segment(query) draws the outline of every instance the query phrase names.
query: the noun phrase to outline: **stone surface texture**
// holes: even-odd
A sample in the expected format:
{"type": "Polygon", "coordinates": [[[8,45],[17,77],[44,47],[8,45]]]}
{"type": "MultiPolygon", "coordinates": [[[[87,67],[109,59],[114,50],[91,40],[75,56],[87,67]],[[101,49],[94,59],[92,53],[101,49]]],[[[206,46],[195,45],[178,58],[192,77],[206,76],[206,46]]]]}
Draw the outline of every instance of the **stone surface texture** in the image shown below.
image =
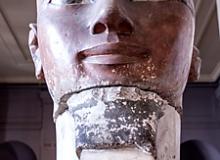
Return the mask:
{"type": "Polygon", "coordinates": [[[61,156],[72,154],[72,157],[79,158],[82,154],[84,158],[89,154],[97,156],[100,154],[106,155],[106,160],[110,160],[108,155],[113,152],[116,155],[120,154],[116,149],[122,150],[125,149],[124,153],[132,149],[131,155],[136,156],[137,152],[141,152],[150,159],[165,160],[178,160],[179,156],[180,122],[180,118],[179,114],[174,107],[170,106],[167,101],[163,99],[155,93],[148,91],[144,91],[135,87],[109,87],[105,88],[96,88],[87,90],[77,93],[69,94],[69,99],[62,103],[67,105],[68,109],[57,119],[57,133],[61,134],[59,138],[64,144],[57,147],[63,150],[63,145],[69,145],[70,150],[74,150],[74,152],[64,151],[67,153],[61,156]],[[94,152],[90,150],[95,150],[94,152]]]}

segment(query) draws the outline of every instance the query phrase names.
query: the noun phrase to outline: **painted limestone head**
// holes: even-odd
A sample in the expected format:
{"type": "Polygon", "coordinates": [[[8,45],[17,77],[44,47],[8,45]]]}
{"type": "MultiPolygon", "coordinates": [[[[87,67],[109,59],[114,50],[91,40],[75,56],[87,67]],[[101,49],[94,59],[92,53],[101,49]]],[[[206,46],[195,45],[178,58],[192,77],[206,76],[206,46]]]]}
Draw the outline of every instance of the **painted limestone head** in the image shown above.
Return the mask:
{"type": "MultiPolygon", "coordinates": [[[[45,79],[52,97],[56,105],[55,109],[56,117],[64,112],[68,107],[65,103],[74,93],[78,99],[81,92],[85,97],[90,95],[85,91],[92,91],[93,96],[97,98],[95,103],[93,99],[82,104],[92,107],[98,107],[97,93],[103,93],[110,90],[94,91],[96,88],[117,88],[114,92],[111,90],[104,99],[116,95],[112,99],[120,95],[114,93],[118,88],[117,87],[133,88],[140,89],[137,94],[142,96],[143,106],[149,106],[153,108],[151,118],[154,113],[163,113],[158,115],[154,122],[157,126],[155,131],[144,113],[149,113],[149,109],[139,110],[134,110],[141,114],[141,127],[137,127],[139,123],[132,123],[139,120],[136,115],[133,116],[131,108],[136,105],[134,96],[136,92],[133,93],[133,97],[129,97],[127,88],[119,93],[131,99],[125,102],[123,101],[122,105],[126,104],[129,109],[120,109],[121,103],[114,102],[114,107],[119,108],[119,110],[108,110],[113,101],[106,103],[101,108],[95,110],[104,112],[97,116],[98,112],[84,114],[86,115],[90,114],[100,120],[100,116],[104,116],[103,120],[107,123],[109,128],[104,130],[102,124],[94,124],[98,128],[103,128],[100,132],[102,138],[105,132],[105,138],[101,140],[95,138],[94,143],[90,144],[88,142],[93,139],[90,135],[88,141],[83,145],[85,138],[82,140],[75,138],[77,144],[72,144],[81,147],[87,147],[97,143],[104,148],[108,144],[118,143],[117,137],[121,137],[120,145],[127,145],[134,144],[138,141],[134,138],[156,137],[151,144],[152,148],[156,147],[161,158],[165,152],[166,145],[158,145],[161,141],[161,137],[168,140],[171,133],[178,138],[179,129],[172,128],[173,122],[179,123],[178,113],[182,108],[182,97],[187,81],[198,78],[200,63],[198,52],[193,46],[194,40],[195,20],[193,0],[37,0],[37,24],[30,25],[31,29],[29,36],[29,43],[31,54],[33,58],[36,70],[36,75],[38,79],[45,79]],[[122,121],[112,125],[112,121],[115,120],[115,113],[126,114],[126,125],[130,125],[137,129],[138,133],[131,134],[131,129],[126,128],[126,132],[121,132],[120,127],[116,128],[117,132],[108,132],[116,126],[122,125],[122,121]],[[167,101],[169,106],[174,106],[174,110],[165,107],[160,104],[160,110],[158,110],[157,103],[162,102],[158,96],[152,96],[159,101],[152,105],[150,93],[142,94],[142,91],[149,91],[158,95],[163,99],[167,101]],[[143,95],[147,95],[149,104],[145,104],[146,97],[143,95]],[[165,130],[171,130],[164,135],[163,134],[165,130]],[[132,118],[132,122],[128,118],[130,114],[132,118]],[[128,132],[126,136],[121,135],[128,132]],[[170,116],[171,112],[174,117],[170,116]],[[146,125],[142,123],[146,121],[146,125]],[[142,134],[142,132],[150,134],[142,134]]],[[[79,122],[75,132],[81,131],[79,137],[86,136],[81,134],[86,127],[80,128],[81,122],[79,122]]],[[[170,143],[170,148],[179,148],[171,144],[179,144],[174,140],[170,143]]],[[[76,107],[71,113],[76,116],[76,107]]]]}

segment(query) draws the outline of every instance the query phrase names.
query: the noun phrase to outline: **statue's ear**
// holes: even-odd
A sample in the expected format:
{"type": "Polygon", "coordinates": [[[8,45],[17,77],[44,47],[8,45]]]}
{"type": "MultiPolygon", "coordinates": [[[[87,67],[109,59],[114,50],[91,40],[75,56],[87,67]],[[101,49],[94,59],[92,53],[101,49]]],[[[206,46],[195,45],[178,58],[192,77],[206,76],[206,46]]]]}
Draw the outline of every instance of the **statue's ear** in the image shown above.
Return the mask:
{"type": "Polygon", "coordinates": [[[192,82],[198,80],[200,76],[201,64],[202,62],[200,57],[200,53],[197,47],[194,46],[193,50],[193,54],[192,59],[190,71],[189,75],[188,82],[192,82]]]}
{"type": "Polygon", "coordinates": [[[29,44],[29,49],[31,53],[32,58],[34,63],[35,69],[35,74],[37,79],[40,80],[44,80],[44,75],[41,61],[39,49],[38,43],[37,32],[37,25],[32,23],[32,24],[29,25],[30,29],[29,35],[28,46],[29,44]]]}

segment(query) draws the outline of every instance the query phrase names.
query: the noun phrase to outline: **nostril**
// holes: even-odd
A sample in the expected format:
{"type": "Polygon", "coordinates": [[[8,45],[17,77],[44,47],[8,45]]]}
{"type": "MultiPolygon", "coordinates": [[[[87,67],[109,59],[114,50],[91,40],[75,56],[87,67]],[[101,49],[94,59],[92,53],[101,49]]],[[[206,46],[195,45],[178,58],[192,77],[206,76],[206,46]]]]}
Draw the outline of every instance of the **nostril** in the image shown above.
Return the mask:
{"type": "Polygon", "coordinates": [[[99,22],[94,25],[92,33],[95,34],[99,34],[105,32],[107,28],[105,25],[105,24],[99,22]]]}
{"type": "Polygon", "coordinates": [[[128,20],[124,19],[119,23],[118,28],[119,26],[119,34],[124,35],[131,35],[133,31],[133,26],[128,20]]]}

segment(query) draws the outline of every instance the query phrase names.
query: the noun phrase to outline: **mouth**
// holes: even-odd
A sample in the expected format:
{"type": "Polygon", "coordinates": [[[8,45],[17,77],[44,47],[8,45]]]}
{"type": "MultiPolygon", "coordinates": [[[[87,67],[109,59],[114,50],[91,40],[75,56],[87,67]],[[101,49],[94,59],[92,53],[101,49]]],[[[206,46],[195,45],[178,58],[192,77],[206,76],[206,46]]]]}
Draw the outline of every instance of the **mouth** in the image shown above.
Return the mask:
{"type": "Polygon", "coordinates": [[[84,51],[79,52],[80,61],[84,62],[82,63],[93,64],[98,64],[111,65],[124,64],[128,64],[137,63],[143,61],[148,58],[150,54],[150,50],[145,48],[141,46],[136,44],[120,43],[115,43],[111,44],[107,44],[96,46],[88,49],[82,50],[84,51]]]}
{"type": "Polygon", "coordinates": [[[102,55],[90,56],[88,57],[83,60],[84,63],[95,64],[104,64],[108,65],[119,64],[127,64],[136,63],[141,61],[142,60],[138,58],[138,57],[121,55],[117,54],[110,54],[106,55],[102,55]]]}

